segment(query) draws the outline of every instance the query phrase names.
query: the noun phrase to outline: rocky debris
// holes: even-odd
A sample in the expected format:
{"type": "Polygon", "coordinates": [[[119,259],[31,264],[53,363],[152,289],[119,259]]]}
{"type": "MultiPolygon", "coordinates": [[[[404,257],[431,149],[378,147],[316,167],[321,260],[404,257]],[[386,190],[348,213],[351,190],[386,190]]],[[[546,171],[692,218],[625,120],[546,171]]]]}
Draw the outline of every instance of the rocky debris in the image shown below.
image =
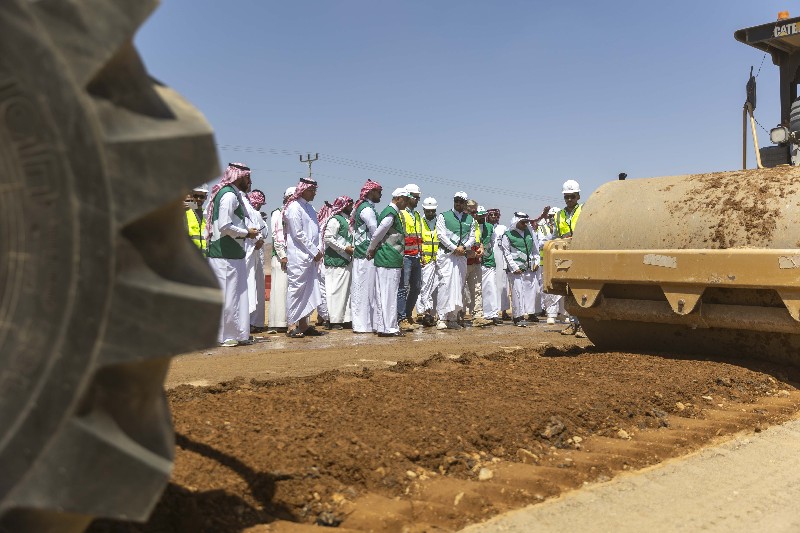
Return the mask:
{"type": "Polygon", "coordinates": [[[716,380],[716,384],[727,387],[732,387],[733,383],[731,379],[727,377],[717,377],[716,380]]]}
{"type": "Polygon", "coordinates": [[[540,433],[541,437],[549,440],[560,435],[565,431],[566,427],[562,421],[557,417],[554,416],[550,418],[548,423],[544,430],[540,433]]]}
{"type": "Polygon", "coordinates": [[[327,527],[338,527],[341,523],[343,521],[331,512],[327,511],[322,511],[317,517],[315,523],[320,526],[327,527]]]}
{"type": "Polygon", "coordinates": [[[679,401],[680,402],[676,402],[675,407],[677,411],[683,411],[687,408],[686,407],[683,403],[679,401]]]}
{"type": "Polygon", "coordinates": [[[519,448],[516,454],[519,461],[525,464],[535,464],[539,462],[540,457],[528,450],[523,448],[519,448]]]}
{"type": "Polygon", "coordinates": [[[491,469],[485,468],[481,468],[479,471],[478,476],[478,480],[481,481],[486,481],[491,479],[494,477],[494,473],[491,469]]]}
{"type": "Polygon", "coordinates": [[[631,437],[627,431],[623,429],[619,429],[617,433],[617,437],[621,439],[629,440],[631,437]]]}

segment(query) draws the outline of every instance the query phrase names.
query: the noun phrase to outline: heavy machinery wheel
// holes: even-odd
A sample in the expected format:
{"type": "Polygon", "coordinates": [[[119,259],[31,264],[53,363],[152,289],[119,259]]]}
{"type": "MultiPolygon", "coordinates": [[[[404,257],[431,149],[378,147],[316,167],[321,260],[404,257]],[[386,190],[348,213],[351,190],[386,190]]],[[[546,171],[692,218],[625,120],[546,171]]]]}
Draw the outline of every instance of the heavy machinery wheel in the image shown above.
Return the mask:
{"type": "Polygon", "coordinates": [[[171,355],[213,344],[220,308],[215,280],[183,230],[181,200],[186,190],[216,174],[217,163],[211,130],[202,116],[174,92],[149,78],[131,42],[136,29],[155,7],[155,0],[7,0],[0,4],[0,325],[0,531],[81,531],[95,516],[143,520],[148,516],[168,478],[173,454],[173,436],[162,384],[171,355]]]}

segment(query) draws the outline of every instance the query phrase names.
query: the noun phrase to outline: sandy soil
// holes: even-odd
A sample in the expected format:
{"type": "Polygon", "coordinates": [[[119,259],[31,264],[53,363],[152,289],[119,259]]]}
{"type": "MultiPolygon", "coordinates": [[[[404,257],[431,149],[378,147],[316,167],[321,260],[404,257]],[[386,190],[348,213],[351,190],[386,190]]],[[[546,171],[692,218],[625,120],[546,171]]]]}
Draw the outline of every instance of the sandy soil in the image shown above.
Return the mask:
{"type": "Polygon", "coordinates": [[[177,434],[176,463],[171,482],[148,525],[131,525],[104,521],[95,523],[90,531],[303,531],[315,523],[355,531],[447,531],[593,483],[678,456],[737,433],[757,431],[795,416],[800,407],[797,370],[747,359],[727,360],[596,352],[588,343],[541,326],[525,329],[508,326],[457,333],[419,332],[402,339],[383,339],[340,332],[318,339],[289,340],[282,336],[254,346],[184,355],[175,360],[167,381],[177,434]]]}

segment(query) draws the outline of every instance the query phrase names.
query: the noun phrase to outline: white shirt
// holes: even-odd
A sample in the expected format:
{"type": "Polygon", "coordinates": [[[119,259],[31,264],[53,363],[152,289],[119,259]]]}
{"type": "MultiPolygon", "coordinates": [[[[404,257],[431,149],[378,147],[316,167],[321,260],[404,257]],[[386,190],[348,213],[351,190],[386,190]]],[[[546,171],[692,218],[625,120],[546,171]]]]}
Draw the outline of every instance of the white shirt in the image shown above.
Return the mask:
{"type": "Polygon", "coordinates": [[[296,259],[300,261],[309,261],[314,259],[319,252],[320,234],[316,211],[304,198],[299,198],[287,207],[284,214],[287,222],[286,233],[287,250],[292,257],[289,259],[296,259]]]}
{"type": "Polygon", "coordinates": [[[287,257],[286,250],[286,245],[283,224],[282,210],[278,209],[272,215],[271,223],[273,239],[273,246],[276,254],[279,259],[283,259],[287,257]]]}
{"type": "Polygon", "coordinates": [[[247,237],[249,231],[246,227],[238,226],[234,221],[234,213],[237,207],[241,206],[242,210],[245,214],[245,224],[247,219],[247,209],[240,195],[241,194],[235,186],[232,186],[236,193],[225,192],[222,196],[219,203],[219,209],[217,222],[220,234],[220,236],[229,236],[235,238],[247,237]]]}
{"type": "Polygon", "coordinates": [[[326,246],[331,248],[344,258],[349,258],[352,256],[344,250],[351,244],[339,234],[340,229],[340,224],[339,220],[332,216],[328,221],[324,233],[324,242],[326,246]]]}

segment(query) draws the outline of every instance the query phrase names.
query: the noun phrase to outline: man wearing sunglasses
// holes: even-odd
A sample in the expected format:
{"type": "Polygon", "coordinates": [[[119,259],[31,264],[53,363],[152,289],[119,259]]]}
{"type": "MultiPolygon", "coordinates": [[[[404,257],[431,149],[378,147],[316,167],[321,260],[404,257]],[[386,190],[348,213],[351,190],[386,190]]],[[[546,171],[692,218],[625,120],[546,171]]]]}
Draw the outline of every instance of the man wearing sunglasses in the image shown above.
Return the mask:
{"type": "Polygon", "coordinates": [[[186,223],[189,236],[194,244],[205,254],[206,252],[206,241],[203,235],[203,231],[205,227],[205,221],[203,215],[203,205],[207,197],[208,191],[206,184],[193,189],[192,193],[187,195],[184,201],[186,223]]]}
{"type": "MultiPolygon", "coordinates": [[[[561,238],[572,237],[583,205],[578,203],[580,196],[580,187],[577,181],[573,180],[568,180],[563,184],[562,191],[565,202],[565,208],[556,213],[555,220],[555,229],[556,237],[561,238]]],[[[570,325],[560,333],[567,335],[573,334],[581,338],[585,337],[582,331],[577,317],[570,316],[570,325]]],[[[549,316],[548,322],[550,324],[552,316],[549,316]]]]}

